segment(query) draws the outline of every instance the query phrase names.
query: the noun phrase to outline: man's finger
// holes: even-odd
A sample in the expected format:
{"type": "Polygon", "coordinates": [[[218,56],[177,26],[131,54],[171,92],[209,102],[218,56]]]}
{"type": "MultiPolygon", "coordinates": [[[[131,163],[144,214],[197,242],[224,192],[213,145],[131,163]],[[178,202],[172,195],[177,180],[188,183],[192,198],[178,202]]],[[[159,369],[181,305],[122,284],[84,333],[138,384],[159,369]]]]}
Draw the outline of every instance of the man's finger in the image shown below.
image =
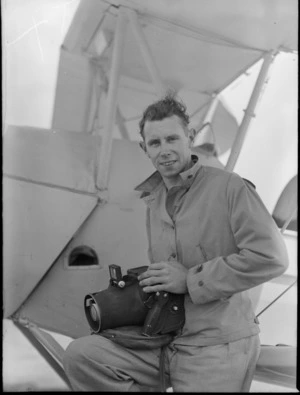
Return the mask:
{"type": "Polygon", "coordinates": [[[139,282],[140,286],[146,286],[158,284],[162,284],[166,283],[166,278],[162,277],[151,277],[144,279],[139,282]]]}
{"type": "Polygon", "coordinates": [[[143,291],[147,293],[162,291],[167,291],[166,286],[165,284],[160,284],[152,286],[147,286],[143,288],[143,291]]]}
{"type": "MultiPolygon", "coordinates": [[[[167,268],[168,266],[169,265],[165,262],[157,262],[159,263],[154,263],[149,266],[147,270],[138,276],[138,280],[141,280],[148,277],[152,276],[159,276],[162,274],[158,272],[160,271],[167,268]]],[[[162,273],[165,274],[166,274],[166,272],[162,273]]]]}
{"type": "Polygon", "coordinates": [[[157,269],[162,269],[168,267],[168,262],[160,261],[162,262],[156,262],[151,264],[148,268],[148,270],[157,269]]]}
{"type": "Polygon", "coordinates": [[[138,276],[138,280],[147,279],[145,278],[154,277],[160,277],[167,274],[165,270],[164,269],[158,270],[148,269],[148,270],[144,272],[140,275],[138,276]]]}

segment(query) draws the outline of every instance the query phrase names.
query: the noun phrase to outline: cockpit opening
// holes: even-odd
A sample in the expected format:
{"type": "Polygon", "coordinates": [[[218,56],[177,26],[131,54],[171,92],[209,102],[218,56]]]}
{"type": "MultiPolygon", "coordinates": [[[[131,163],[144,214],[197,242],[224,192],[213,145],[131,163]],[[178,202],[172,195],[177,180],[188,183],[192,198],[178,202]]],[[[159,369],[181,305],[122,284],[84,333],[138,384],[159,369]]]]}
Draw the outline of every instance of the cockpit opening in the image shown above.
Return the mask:
{"type": "Polygon", "coordinates": [[[68,266],[73,267],[80,267],[95,266],[99,265],[98,258],[98,257],[94,249],[88,246],[82,245],[84,246],[79,246],[73,249],[70,254],[69,257],[68,262],[68,266]]]}

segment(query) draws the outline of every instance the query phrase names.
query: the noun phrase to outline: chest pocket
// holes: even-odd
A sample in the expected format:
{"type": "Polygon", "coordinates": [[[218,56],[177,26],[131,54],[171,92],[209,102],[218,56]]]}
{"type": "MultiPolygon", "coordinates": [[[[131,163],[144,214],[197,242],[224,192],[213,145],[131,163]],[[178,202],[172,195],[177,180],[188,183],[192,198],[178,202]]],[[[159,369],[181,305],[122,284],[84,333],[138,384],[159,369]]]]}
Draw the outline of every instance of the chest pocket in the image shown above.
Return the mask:
{"type": "Polygon", "coordinates": [[[189,243],[189,245],[185,244],[184,246],[183,244],[181,249],[180,247],[181,253],[181,262],[188,268],[190,268],[203,263],[207,262],[209,259],[204,248],[203,247],[200,243],[189,243]]]}
{"type": "Polygon", "coordinates": [[[206,235],[202,234],[202,229],[199,225],[197,217],[195,218],[189,218],[183,222],[184,221],[179,222],[177,230],[177,241],[179,254],[181,257],[181,261],[186,267],[190,268],[196,265],[204,263],[213,258],[205,246],[206,239],[206,235]]]}

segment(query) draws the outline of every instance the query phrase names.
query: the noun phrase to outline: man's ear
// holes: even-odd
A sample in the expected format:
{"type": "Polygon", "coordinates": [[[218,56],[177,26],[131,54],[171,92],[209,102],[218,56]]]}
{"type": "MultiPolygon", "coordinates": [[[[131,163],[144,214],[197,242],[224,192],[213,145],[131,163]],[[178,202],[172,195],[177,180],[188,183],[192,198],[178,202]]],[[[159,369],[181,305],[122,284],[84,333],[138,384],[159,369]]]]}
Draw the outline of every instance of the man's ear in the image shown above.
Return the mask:
{"type": "Polygon", "coordinates": [[[196,135],[196,130],[192,128],[190,129],[189,130],[189,134],[190,146],[193,146],[194,139],[196,135]]]}
{"type": "Polygon", "coordinates": [[[146,145],[144,141],[140,141],[139,144],[139,145],[143,151],[147,154],[147,152],[146,145]]]}

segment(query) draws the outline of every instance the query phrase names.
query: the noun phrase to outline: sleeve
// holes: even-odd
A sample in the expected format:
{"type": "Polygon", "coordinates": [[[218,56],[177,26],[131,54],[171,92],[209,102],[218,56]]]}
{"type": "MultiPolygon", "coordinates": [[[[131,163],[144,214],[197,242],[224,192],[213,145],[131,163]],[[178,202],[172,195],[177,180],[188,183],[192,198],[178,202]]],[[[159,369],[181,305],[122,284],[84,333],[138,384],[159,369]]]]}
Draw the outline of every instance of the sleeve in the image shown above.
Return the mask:
{"type": "Polygon", "coordinates": [[[187,276],[188,291],[194,304],[206,303],[214,300],[227,298],[234,294],[251,288],[278,276],[282,274],[288,267],[288,257],[286,247],[282,236],[276,224],[253,187],[236,174],[232,173],[229,179],[226,194],[228,218],[238,251],[227,256],[220,256],[208,261],[201,265],[190,269],[187,276]]]}

